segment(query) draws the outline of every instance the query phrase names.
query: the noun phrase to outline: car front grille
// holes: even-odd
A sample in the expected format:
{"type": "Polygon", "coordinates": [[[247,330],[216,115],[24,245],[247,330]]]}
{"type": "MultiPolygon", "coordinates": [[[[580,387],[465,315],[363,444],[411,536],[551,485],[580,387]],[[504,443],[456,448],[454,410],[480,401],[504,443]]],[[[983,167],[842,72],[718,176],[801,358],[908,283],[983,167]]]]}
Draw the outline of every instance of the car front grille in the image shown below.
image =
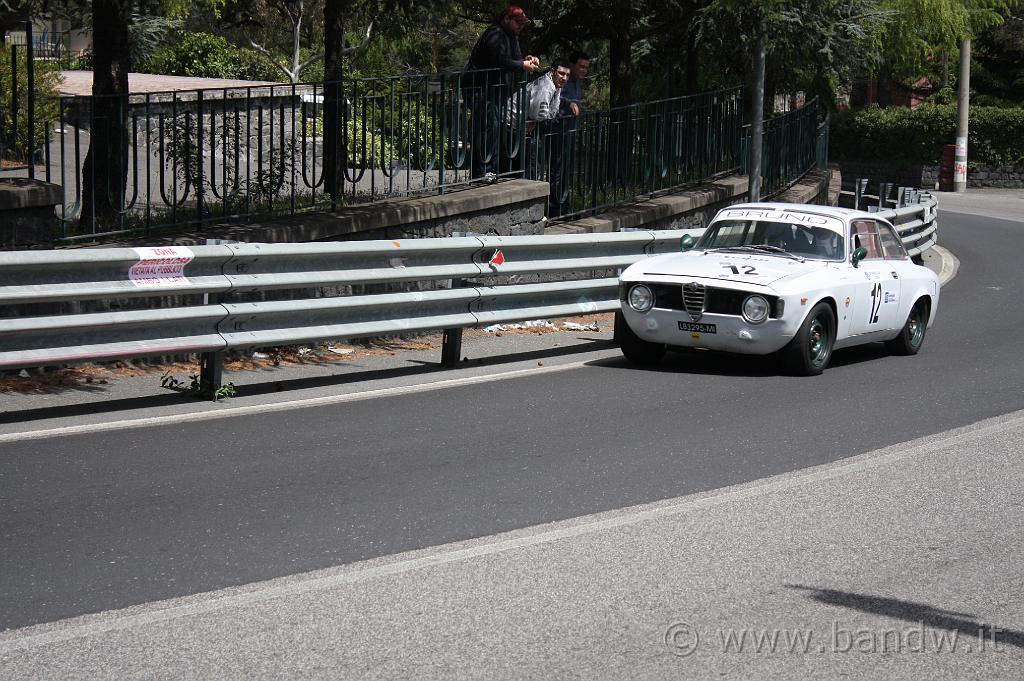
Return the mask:
{"type": "Polygon", "coordinates": [[[706,287],[698,283],[687,283],[682,286],[682,293],[683,305],[691,320],[698,321],[705,311],[705,299],[706,287]]]}
{"type": "MultiPolygon", "coordinates": [[[[655,296],[655,307],[685,312],[695,321],[700,318],[700,313],[713,314],[741,315],[742,302],[753,292],[703,286],[694,282],[681,285],[663,284],[648,284],[655,296]]],[[[777,318],[777,296],[765,295],[770,305],[770,318],[777,318]]]]}

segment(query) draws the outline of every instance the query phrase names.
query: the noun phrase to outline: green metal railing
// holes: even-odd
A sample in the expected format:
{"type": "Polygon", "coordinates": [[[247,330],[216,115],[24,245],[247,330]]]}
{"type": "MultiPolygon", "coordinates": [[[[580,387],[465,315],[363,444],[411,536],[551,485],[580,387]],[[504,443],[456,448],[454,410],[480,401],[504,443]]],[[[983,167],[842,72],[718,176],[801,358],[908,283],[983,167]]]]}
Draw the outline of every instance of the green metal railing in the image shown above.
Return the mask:
{"type": "MultiPolygon", "coordinates": [[[[762,141],[762,197],[769,197],[784,191],[814,166],[825,167],[827,158],[828,120],[823,107],[816,98],[802,107],[769,119],[765,120],[762,141]]],[[[741,173],[749,175],[750,124],[743,127],[741,173]]]]}
{"type": "MultiPolygon", "coordinates": [[[[298,84],[138,94],[114,98],[62,97],[46,109],[57,114],[38,124],[49,141],[38,153],[34,174],[63,187],[59,240],[71,241],[118,233],[144,234],[169,227],[202,230],[203,225],[319,210],[413,194],[440,193],[483,179],[484,169],[493,168],[501,177],[526,177],[551,183],[548,218],[575,216],[739,170],[745,165],[747,129],[743,128],[744,96],[740,88],[647,102],[550,121],[527,131],[525,82],[507,82],[492,72],[350,79],[338,84],[298,84]],[[104,160],[88,153],[92,140],[105,140],[104,160]],[[340,159],[332,175],[324,157],[340,159]],[[121,169],[108,163],[120,148],[121,169]],[[326,111],[337,111],[336,118],[326,119],[326,111]]],[[[765,123],[764,184],[766,193],[785,186],[813,165],[827,136],[815,104],[765,123]]]]}
{"type": "Polygon", "coordinates": [[[457,75],[349,79],[332,89],[321,83],[137,94],[126,97],[60,97],[57,118],[46,123],[48,140],[41,175],[64,188],[60,240],[74,240],[125,232],[145,233],[157,229],[248,219],[257,216],[334,209],[343,204],[370,203],[386,198],[428,192],[441,192],[480,179],[472,173],[474,148],[496,147],[502,158],[502,176],[522,176],[525,120],[506,124],[512,110],[525,111],[525,83],[497,84],[457,75]],[[107,131],[113,147],[122,149],[126,162],[123,172],[101,172],[110,166],[87,154],[100,129],[107,131]],[[333,184],[327,186],[325,156],[337,152],[340,157],[333,184]],[[325,112],[333,102],[338,115],[331,138],[325,112]],[[486,112],[470,105],[477,100],[487,103],[486,112]],[[487,115],[501,125],[481,126],[487,115]]]}
{"type": "Polygon", "coordinates": [[[528,141],[526,177],[550,182],[549,218],[575,216],[737,170],[740,164],[740,140],[744,107],[742,90],[738,88],[637,104],[603,111],[588,111],[575,118],[561,118],[536,128],[528,141]]]}

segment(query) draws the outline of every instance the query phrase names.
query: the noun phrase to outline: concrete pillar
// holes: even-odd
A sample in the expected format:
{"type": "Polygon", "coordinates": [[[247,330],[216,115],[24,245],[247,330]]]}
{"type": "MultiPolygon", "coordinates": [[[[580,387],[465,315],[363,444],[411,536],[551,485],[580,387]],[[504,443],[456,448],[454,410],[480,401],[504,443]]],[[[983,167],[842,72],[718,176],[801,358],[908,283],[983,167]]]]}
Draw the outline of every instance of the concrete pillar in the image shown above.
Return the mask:
{"type": "Polygon", "coordinates": [[[34,179],[24,178],[0,178],[0,250],[17,250],[47,248],[52,247],[58,223],[54,208],[63,201],[61,186],[34,179]]]}
{"type": "Polygon", "coordinates": [[[965,192],[967,188],[967,173],[969,110],[970,68],[971,39],[965,39],[961,42],[960,57],[960,70],[958,86],[958,122],[956,143],[953,192],[965,192]]]}

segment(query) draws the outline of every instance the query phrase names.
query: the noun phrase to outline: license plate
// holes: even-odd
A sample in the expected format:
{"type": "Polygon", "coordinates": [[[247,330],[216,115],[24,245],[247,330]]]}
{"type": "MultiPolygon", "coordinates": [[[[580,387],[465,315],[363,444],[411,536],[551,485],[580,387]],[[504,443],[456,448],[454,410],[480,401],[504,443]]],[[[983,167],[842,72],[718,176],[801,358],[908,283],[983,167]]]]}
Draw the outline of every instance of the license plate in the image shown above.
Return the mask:
{"type": "Polygon", "coordinates": [[[716,334],[716,324],[706,324],[678,321],[678,327],[680,331],[694,332],[699,333],[716,334]]]}

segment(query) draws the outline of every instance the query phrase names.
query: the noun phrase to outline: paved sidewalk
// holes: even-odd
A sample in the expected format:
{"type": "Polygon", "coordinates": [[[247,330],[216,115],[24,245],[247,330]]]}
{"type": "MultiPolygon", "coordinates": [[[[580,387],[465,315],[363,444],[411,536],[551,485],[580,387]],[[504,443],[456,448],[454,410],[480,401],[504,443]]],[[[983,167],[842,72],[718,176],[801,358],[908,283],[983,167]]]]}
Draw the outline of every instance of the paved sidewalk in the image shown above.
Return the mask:
{"type": "MultiPolygon", "coordinates": [[[[129,73],[129,91],[133,94],[194,90],[212,88],[238,88],[262,86],[278,84],[273,82],[189,77],[149,74],[129,73]]],[[[92,83],[93,73],[89,71],[61,71],[64,80],[58,89],[62,95],[88,96],[92,94],[92,83]]]]}
{"type": "Polygon", "coordinates": [[[939,220],[939,236],[941,244],[941,234],[942,212],[964,213],[993,218],[1020,222],[1024,222],[1024,189],[978,188],[970,188],[965,192],[960,193],[948,192],[933,192],[938,200],[939,220]]]}
{"type": "Polygon", "coordinates": [[[1024,464],[1024,413],[1020,412],[827,465],[738,486],[266,582],[0,633],[0,679],[67,678],[263,678],[656,679],[679,678],[780,679],[1015,679],[1024,667],[1024,569],[1018,551],[1024,540],[1024,464]]]}

